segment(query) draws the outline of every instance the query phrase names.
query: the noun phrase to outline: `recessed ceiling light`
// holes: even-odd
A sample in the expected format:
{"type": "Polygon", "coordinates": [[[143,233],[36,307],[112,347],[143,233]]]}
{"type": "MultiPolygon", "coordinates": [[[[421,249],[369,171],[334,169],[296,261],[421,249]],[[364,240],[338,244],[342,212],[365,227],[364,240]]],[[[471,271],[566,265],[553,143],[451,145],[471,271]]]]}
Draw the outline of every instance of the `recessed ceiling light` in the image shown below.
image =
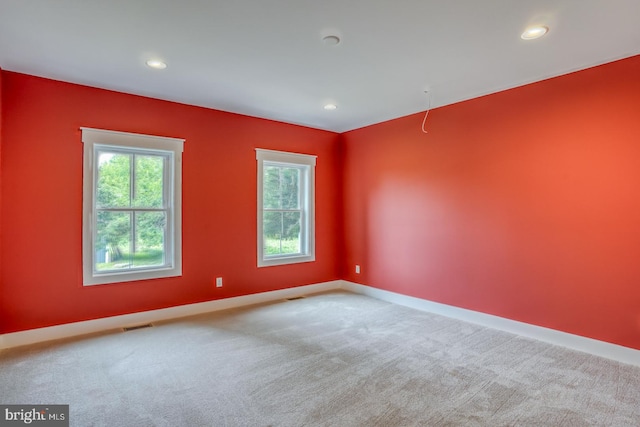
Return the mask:
{"type": "Polygon", "coordinates": [[[324,109],[327,110],[336,110],[337,108],[338,107],[334,104],[326,104],[325,106],[324,104],[324,109]]]}
{"type": "Polygon", "coordinates": [[[163,69],[167,68],[167,64],[165,62],[155,59],[151,59],[146,61],[146,65],[152,68],[157,69],[163,69]]]}
{"type": "Polygon", "coordinates": [[[549,28],[545,26],[533,26],[528,28],[522,33],[521,38],[525,40],[531,40],[536,39],[545,35],[549,30],[549,28]]]}
{"type": "Polygon", "coordinates": [[[342,32],[336,28],[324,28],[319,35],[322,42],[325,46],[329,47],[333,47],[338,45],[342,43],[343,39],[342,32]]]}
{"type": "Polygon", "coordinates": [[[328,46],[332,46],[336,45],[340,43],[340,37],[332,34],[333,35],[328,35],[324,37],[323,38],[322,40],[324,44],[328,46]]]}

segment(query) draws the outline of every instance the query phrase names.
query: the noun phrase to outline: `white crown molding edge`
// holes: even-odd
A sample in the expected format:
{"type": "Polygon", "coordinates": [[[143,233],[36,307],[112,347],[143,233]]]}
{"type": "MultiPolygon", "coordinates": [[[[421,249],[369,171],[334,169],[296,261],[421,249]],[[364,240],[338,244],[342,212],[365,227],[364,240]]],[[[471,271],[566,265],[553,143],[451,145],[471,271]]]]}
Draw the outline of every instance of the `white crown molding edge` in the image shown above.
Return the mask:
{"type": "Polygon", "coordinates": [[[258,304],[340,289],[395,304],[418,310],[432,313],[530,338],[623,363],[640,367],[640,350],[635,349],[509,319],[405,295],[343,280],[335,280],[320,283],[223,299],[166,308],[53,326],[10,333],[0,335],[0,350],[15,347],[118,329],[126,327],[258,304]]]}

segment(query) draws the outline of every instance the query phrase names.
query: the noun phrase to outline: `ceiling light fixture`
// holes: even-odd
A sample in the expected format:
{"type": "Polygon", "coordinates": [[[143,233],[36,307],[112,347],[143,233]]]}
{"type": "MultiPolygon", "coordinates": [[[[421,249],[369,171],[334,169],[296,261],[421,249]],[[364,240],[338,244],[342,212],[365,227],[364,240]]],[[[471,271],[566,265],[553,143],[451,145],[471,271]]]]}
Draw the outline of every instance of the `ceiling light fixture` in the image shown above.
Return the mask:
{"type": "Polygon", "coordinates": [[[327,104],[322,108],[329,111],[338,109],[336,108],[338,107],[334,104],[327,104]]]}
{"type": "Polygon", "coordinates": [[[155,59],[151,59],[146,61],[146,65],[152,68],[157,69],[163,69],[167,68],[167,64],[164,62],[160,60],[155,59]]]}
{"type": "Polygon", "coordinates": [[[336,35],[328,35],[322,38],[323,43],[328,46],[332,46],[336,45],[340,43],[340,37],[336,35]]]}
{"type": "Polygon", "coordinates": [[[336,28],[325,28],[320,32],[319,37],[323,44],[328,47],[334,47],[341,44],[343,39],[342,32],[336,28]]]}
{"type": "Polygon", "coordinates": [[[532,26],[528,28],[520,35],[523,40],[531,40],[539,38],[545,35],[549,30],[549,28],[545,26],[539,25],[537,26],[532,26]]]}

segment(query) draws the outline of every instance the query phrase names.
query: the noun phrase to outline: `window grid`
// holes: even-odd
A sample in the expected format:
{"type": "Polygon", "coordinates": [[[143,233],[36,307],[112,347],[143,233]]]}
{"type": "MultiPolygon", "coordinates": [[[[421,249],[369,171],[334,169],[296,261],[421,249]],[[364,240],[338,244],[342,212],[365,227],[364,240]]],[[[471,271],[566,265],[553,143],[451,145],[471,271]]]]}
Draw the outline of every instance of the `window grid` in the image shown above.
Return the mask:
{"type": "MultiPolygon", "coordinates": [[[[163,251],[161,264],[135,267],[133,261],[134,254],[138,253],[138,223],[139,213],[162,213],[166,219],[163,229],[162,241],[167,243],[167,224],[170,224],[170,210],[167,205],[170,175],[167,166],[170,155],[159,151],[149,151],[116,149],[106,146],[95,146],[94,164],[99,165],[100,154],[121,154],[129,156],[129,196],[127,206],[109,207],[101,206],[96,194],[100,177],[100,167],[95,167],[94,172],[94,195],[96,201],[93,241],[98,243],[98,229],[97,218],[104,212],[128,213],[130,220],[128,270],[139,270],[163,268],[171,267],[171,258],[167,257],[166,250],[163,251]],[[158,157],[162,159],[162,202],[160,208],[146,207],[138,207],[137,198],[137,158],[141,157],[158,157]]],[[[92,263],[94,274],[103,274],[123,271],[123,269],[96,269],[97,263],[95,258],[92,263]]]]}
{"type": "MultiPolygon", "coordinates": [[[[306,225],[305,210],[303,207],[303,201],[305,197],[304,191],[306,186],[306,182],[305,178],[308,168],[293,164],[270,162],[264,161],[264,167],[270,167],[277,168],[279,173],[279,182],[280,206],[283,206],[284,180],[284,169],[296,169],[298,173],[298,190],[296,196],[296,208],[272,208],[264,207],[264,200],[263,203],[263,213],[279,213],[281,216],[281,229],[280,235],[285,236],[284,213],[295,213],[299,215],[300,229],[298,236],[298,250],[294,253],[283,253],[283,239],[279,239],[279,253],[275,254],[266,254],[267,247],[265,237],[263,234],[263,247],[265,251],[264,258],[269,258],[293,256],[297,256],[306,253],[305,247],[306,225]]],[[[263,182],[263,193],[267,184],[263,182]]]]}

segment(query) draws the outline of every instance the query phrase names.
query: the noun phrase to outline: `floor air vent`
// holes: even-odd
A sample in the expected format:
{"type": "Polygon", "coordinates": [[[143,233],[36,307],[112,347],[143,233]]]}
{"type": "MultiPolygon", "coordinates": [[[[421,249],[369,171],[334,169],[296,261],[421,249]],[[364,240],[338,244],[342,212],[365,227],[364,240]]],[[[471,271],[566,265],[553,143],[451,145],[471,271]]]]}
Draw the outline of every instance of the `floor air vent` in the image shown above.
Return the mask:
{"type": "Polygon", "coordinates": [[[142,324],[144,325],[139,325],[127,327],[122,328],[123,331],[126,332],[141,329],[146,328],[150,328],[154,326],[151,324],[142,324]]]}
{"type": "Polygon", "coordinates": [[[290,301],[292,301],[306,298],[303,296],[299,296],[297,297],[288,298],[285,300],[290,301]]]}

